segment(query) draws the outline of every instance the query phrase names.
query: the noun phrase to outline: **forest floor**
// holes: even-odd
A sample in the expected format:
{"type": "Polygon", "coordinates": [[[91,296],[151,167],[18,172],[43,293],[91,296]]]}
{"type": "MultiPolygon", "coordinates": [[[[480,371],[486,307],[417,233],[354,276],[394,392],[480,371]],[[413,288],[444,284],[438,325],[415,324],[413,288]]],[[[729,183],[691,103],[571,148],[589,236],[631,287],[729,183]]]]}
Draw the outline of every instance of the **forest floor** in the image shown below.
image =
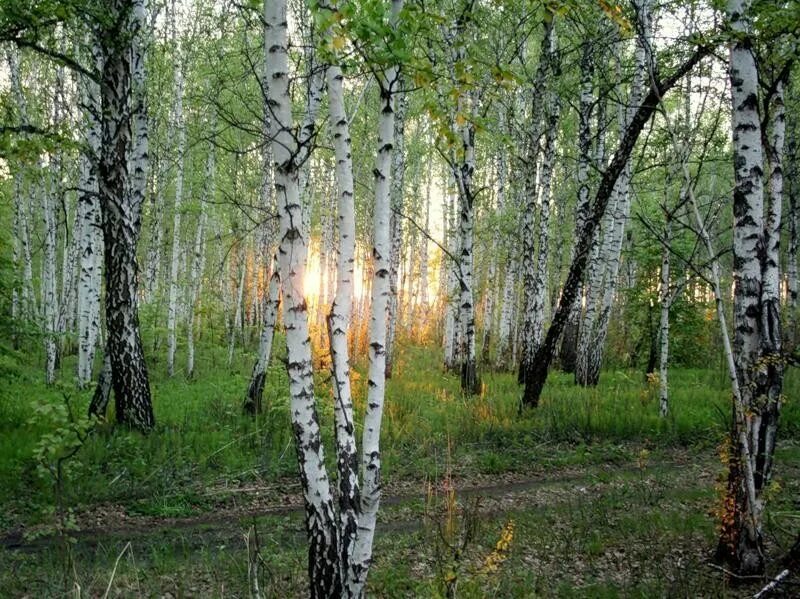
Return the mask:
{"type": "MultiPolygon", "coordinates": [[[[476,399],[459,398],[456,378],[441,373],[430,348],[405,347],[389,387],[384,440],[385,485],[369,593],[382,598],[444,596],[449,585],[459,597],[739,597],[750,596],[764,581],[734,581],[711,562],[719,501],[720,441],[725,435],[725,378],[714,371],[674,370],[673,417],[659,420],[651,383],[630,371],[606,371],[597,390],[576,389],[565,374],[551,377],[539,412],[519,417],[516,412],[516,386],[512,376],[486,374],[484,393],[476,399]]],[[[232,369],[210,363],[199,380],[167,379],[154,367],[153,385],[159,428],[147,438],[101,427],[66,466],[61,492],[65,529],[58,535],[57,495],[40,454],[52,419],[66,424],[41,406],[60,406],[67,389],[49,390],[35,382],[36,374],[22,369],[0,393],[18,393],[26,387],[36,418],[3,414],[0,442],[0,597],[60,597],[80,586],[82,596],[228,597],[248,597],[248,546],[259,545],[259,586],[267,597],[301,597],[307,595],[302,504],[294,469],[280,364],[271,370],[266,393],[268,408],[260,422],[244,417],[238,408],[251,356],[243,354],[232,369]]],[[[780,557],[797,531],[800,514],[800,421],[795,401],[784,412],[783,439],[777,455],[777,476],[770,495],[766,542],[770,557],[780,557]]],[[[800,579],[790,579],[781,586],[786,597],[800,595],[800,579]]],[[[74,396],[76,413],[88,398],[74,396]]],[[[797,384],[792,373],[787,388],[791,393],[797,384]]],[[[331,418],[322,402],[323,423],[331,418]]]]}

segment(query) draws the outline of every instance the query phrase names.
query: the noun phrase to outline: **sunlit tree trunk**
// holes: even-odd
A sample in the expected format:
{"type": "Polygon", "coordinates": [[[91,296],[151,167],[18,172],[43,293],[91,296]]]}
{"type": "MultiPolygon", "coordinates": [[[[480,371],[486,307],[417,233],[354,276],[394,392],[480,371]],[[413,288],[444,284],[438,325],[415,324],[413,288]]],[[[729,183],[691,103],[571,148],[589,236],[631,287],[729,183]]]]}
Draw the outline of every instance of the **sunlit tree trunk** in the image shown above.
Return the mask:
{"type": "Polygon", "coordinates": [[[390,224],[391,247],[390,260],[390,296],[388,312],[386,348],[386,363],[385,370],[386,378],[391,378],[392,372],[395,341],[400,306],[399,273],[401,260],[402,232],[402,219],[400,215],[404,208],[405,154],[405,114],[407,101],[404,93],[397,93],[395,99],[394,142],[392,148],[392,176],[390,188],[391,205],[390,224]]]}
{"type": "MultiPolygon", "coordinates": [[[[378,148],[375,165],[375,202],[373,212],[373,259],[374,269],[369,334],[369,361],[367,397],[362,440],[362,467],[363,479],[358,533],[353,552],[347,593],[353,597],[363,597],[369,568],[372,562],[372,548],[381,493],[381,469],[380,434],[385,392],[386,318],[391,293],[389,280],[391,243],[390,234],[392,149],[394,141],[394,98],[400,78],[399,66],[390,65],[379,75],[380,93],[380,110],[378,118],[378,148]]],[[[392,0],[390,23],[395,29],[404,0],[392,0]]]]}
{"type": "Polygon", "coordinates": [[[339,596],[342,591],[339,569],[338,544],[333,499],[324,459],[318,418],[315,403],[307,305],[303,288],[307,257],[308,240],[303,223],[303,208],[300,195],[298,152],[298,140],[292,120],[287,39],[287,13],[285,0],[265,0],[264,9],[265,46],[269,56],[267,61],[268,101],[272,109],[270,127],[275,186],[280,222],[279,269],[283,276],[283,319],[286,332],[287,356],[287,373],[290,381],[291,413],[299,471],[306,509],[306,529],[309,541],[309,561],[310,595],[314,598],[339,596]]]}
{"type": "Polygon", "coordinates": [[[351,563],[359,529],[360,498],[359,485],[359,463],[356,443],[348,345],[348,335],[350,330],[354,289],[355,243],[356,232],[353,171],[350,131],[346,112],[342,69],[336,64],[330,64],[327,73],[331,136],[334,144],[338,223],[338,248],[336,260],[336,288],[328,319],[328,332],[330,343],[334,404],[335,437],[337,454],[339,518],[338,525],[340,570],[346,589],[350,590],[359,573],[351,563]]]}

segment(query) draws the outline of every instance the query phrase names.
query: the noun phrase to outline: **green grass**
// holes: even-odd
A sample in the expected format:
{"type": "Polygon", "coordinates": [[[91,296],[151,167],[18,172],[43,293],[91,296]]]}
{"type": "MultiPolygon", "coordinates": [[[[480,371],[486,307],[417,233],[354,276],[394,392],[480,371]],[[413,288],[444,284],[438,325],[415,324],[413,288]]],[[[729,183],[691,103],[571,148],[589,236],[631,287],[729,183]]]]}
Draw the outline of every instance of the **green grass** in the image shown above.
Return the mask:
{"type": "MultiPolygon", "coordinates": [[[[650,450],[654,464],[677,447],[708,460],[727,430],[730,391],[723,371],[674,368],[670,373],[671,413],[665,420],[658,416],[657,386],[646,382],[641,372],[614,370],[604,372],[596,389],[577,388],[568,374],[552,372],[537,410],[518,414],[520,390],[512,374],[483,372],[484,392],[477,398],[462,397],[457,377],[442,372],[436,348],[409,345],[400,349],[387,391],[382,442],[385,479],[423,482],[451,470],[459,477],[552,472],[611,464],[632,465],[642,449],[650,450]]],[[[67,468],[65,499],[71,507],[118,503],[130,517],[187,517],[213,513],[219,504],[204,493],[204,489],[291,479],[296,471],[288,408],[287,381],[280,359],[273,361],[265,387],[265,412],[254,420],[241,414],[241,403],[255,356],[253,344],[237,352],[231,368],[227,364],[227,350],[208,341],[198,349],[197,378],[166,377],[164,365],[148,355],[157,427],[148,437],[103,425],[90,438],[67,468]]],[[[459,596],[655,596],[669,589],[682,596],[701,589],[719,595],[722,587],[708,586],[708,573],[694,563],[690,581],[682,587],[680,564],[662,567],[665,578],[653,574],[646,555],[654,542],[684,546],[692,539],[707,548],[713,541],[713,519],[705,513],[713,500],[713,485],[695,486],[666,495],[663,484],[654,491],[638,487],[634,476],[629,486],[594,501],[539,510],[522,508],[512,515],[518,525],[516,543],[526,551],[512,553],[498,579],[465,580],[459,596]],[[633,557],[624,563],[629,578],[606,577],[600,565],[615,548],[635,546],[643,575],[636,579],[633,557]],[[549,555],[580,562],[583,581],[562,572],[549,555]]],[[[0,402],[0,529],[52,521],[53,479],[40,475],[33,458],[34,448],[48,431],[47,423],[30,420],[34,404],[59,404],[68,393],[76,411],[83,414],[92,394],[65,383],[54,389],[44,386],[40,358],[13,355],[4,360],[0,402]]],[[[168,588],[192,594],[190,579],[195,578],[203,594],[246,596],[246,563],[238,529],[222,540],[175,531],[175,538],[139,540],[134,555],[125,557],[116,583],[122,590],[145,584],[149,593],[168,588]]],[[[371,587],[377,596],[426,596],[438,593],[430,529],[379,538],[371,587]]],[[[286,527],[263,537],[270,546],[268,584],[274,596],[303,595],[304,540],[296,516],[283,519],[260,519],[263,529],[286,527]]],[[[787,442],[779,452],[779,464],[800,463],[800,376],[792,370],[787,374],[780,438],[787,442]]],[[[96,589],[104,585],[122,545],[81,548],[82,578],[96,589]]],[[[48,572],[34,556],[19,552],[0,557],[12,560],[14,574],[41,583],[39,597],[56,593],[58,567],[48,572]]],[[[332,403],[327,374],[317,373],[317,390],[328,461],[332,464],[332,403]]],[[[490,550],[509,514],[489,514],[475,554],[490,550]]],[[[359,423],[366,393],[366,364],[356,363],[354,391],[359,423]]],[[[60,378],[70,380],[75,358],[65,358],[60,378]]],[[[598,468],[590,480],[601,483],[611,475],[598,468]]],[[[14,589],[9,577],[0,578],[0,589],[14,589]]],[[[666,552],[657,557],[668,565],[675,556],[666,552]]],[[[789,518],[781,525],[790,528],[797,523],[789,518]]],[[[785,512],[796,513],[796,508],[786,502],[785,512]]]]}

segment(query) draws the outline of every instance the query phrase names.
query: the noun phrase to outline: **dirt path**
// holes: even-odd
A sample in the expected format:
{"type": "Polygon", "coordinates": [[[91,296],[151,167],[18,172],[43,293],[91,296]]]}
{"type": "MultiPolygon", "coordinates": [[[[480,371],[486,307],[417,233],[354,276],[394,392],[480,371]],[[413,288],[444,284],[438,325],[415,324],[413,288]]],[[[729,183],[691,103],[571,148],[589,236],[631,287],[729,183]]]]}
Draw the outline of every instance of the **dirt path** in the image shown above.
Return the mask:
{"type": "MultiPolygon", "coordinates": [[[[616,486],[627,484],[654,484],[654,480],[679,475],[692,486],[711,485],[715,474],[713,456],[677,451],[643,467],[635,463],[564,468],[547,472],[508,473],[433,481],[403,480],[388,484],[382,498],[381,532],[412,532],[423,526],[421,514],[427,498],[452,487],[462,502],[480,500],[480,511],[489,515],[498,515],[516,509],[553,505],[567,501],[588,501],[616,486]]],[[[241,535],[241,529],[250,526],[257,518],[299,516],[304,509],[298,485],[292,479],[277,484],[214,488],[204,491],[212,507],[196,515],[183,517],[166,517],[137,515],[121,504],[101,504],[76,513],[77,529],[69,534],[84,548],[119,539],[165,538],[180,533],[185,537],[195,537],[198,544],[241,535]]],[[[17,529],[0,536],[0,546],[8,550],[34,551],[50,547],[59,539],[53,535],[43,535],[31,540],[31,530],[17,529]]],[[[302,525],[283,526],[289,534],[302,535],[302,525]]]]}

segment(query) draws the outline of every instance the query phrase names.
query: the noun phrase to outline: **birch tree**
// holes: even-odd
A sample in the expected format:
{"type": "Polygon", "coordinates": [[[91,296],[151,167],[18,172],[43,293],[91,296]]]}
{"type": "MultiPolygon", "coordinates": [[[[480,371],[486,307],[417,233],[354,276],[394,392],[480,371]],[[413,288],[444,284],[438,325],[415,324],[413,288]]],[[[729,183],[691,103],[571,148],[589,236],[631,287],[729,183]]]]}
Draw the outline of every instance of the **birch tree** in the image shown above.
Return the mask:
{"type": "Polygon", "coordinates": [[[178,16],[175,3],[173,2],[171,19],[172,37],[174,87],[173,130],[177,132],[176,165],[175,187],[173,209],[173,223],[169,286],[167,327],[168,331],[167,368],[169,376],[174,375],[175,354],[177,343],[177,321],[179,286],[179,269],[182,250],[181,243],[181,228],[183,192],[184,162],[186,139],[186,133],[183,112],[184,78],[184,66],[181,56],[183,49],[176,33],[178,16]]]}
{"type": "Polygon", "coordinates": [[[79,227],[75,234],[79,240],[79,274],[77,303],[78,317],[78,385],[84,387],[91,381],[94,356],[100,329],[100,307],[103,247],[100,207],[98,197],[97,160],[100,152],[101,128],[97,117],[100,113],[99,86],[88,77],[82,76],[80,81],[84,116],[85,146],[80,156],[79,193],[77,210],[79,227]]]}
{"type": "MultiPolygon", "coordinates": [[[[106,350],[110,358],[117,421],[144,431],[152,429],[155,423],[151,399],[148,374],[141,341],[138,311],[138,270],[136,251],[141,225],[141,215],[147,160],[147,133],[143,102],[137,102],[136,116],[131,116],[131,63],[130,42],[138,43],[146,22],[143,0],[113,0],[107,6],[109,19],[99,31],[99,42],[103,55],[103,67],[100,79],[101,104],[102,108],[101,149],[99,163],[99,194],[102,216],[106,289],[106,316],[108,335],[106,350]],[[131,159],[133,178],[129,189],[128,149],[131,145],[131,127],[133,120],[135,134],[131,159]]],[[[142,70],[134,73],[136,77],[145,75],[142,70]]]]}
{"type": "Polygon", "coordinates": [[[759,72],[753,49],[752,8],[748,0],[730,0],[727,5],[727,18],[733,35],[729,45],[735,186],[733,194],[734,318],[733,354],[740,398],[734,394],[734,414],[727,491],[729,510],[723,522],[717,557],[728,563],[740,574],[762,573],[765,566],[762,531],[766,499],[764,492],[771,479],[783,380],[783,360],[781,356],[780,278],[779,257],[782,196],[782,165],[785,125],[782,76],[776,80],[771,92],[761,97],[759,93],[759,72]],[[766,132],[762,130],[760,96],[768,113],[766,132]],[[766,193],[764,187],[764,175],[768,178],[766,193]]]}

